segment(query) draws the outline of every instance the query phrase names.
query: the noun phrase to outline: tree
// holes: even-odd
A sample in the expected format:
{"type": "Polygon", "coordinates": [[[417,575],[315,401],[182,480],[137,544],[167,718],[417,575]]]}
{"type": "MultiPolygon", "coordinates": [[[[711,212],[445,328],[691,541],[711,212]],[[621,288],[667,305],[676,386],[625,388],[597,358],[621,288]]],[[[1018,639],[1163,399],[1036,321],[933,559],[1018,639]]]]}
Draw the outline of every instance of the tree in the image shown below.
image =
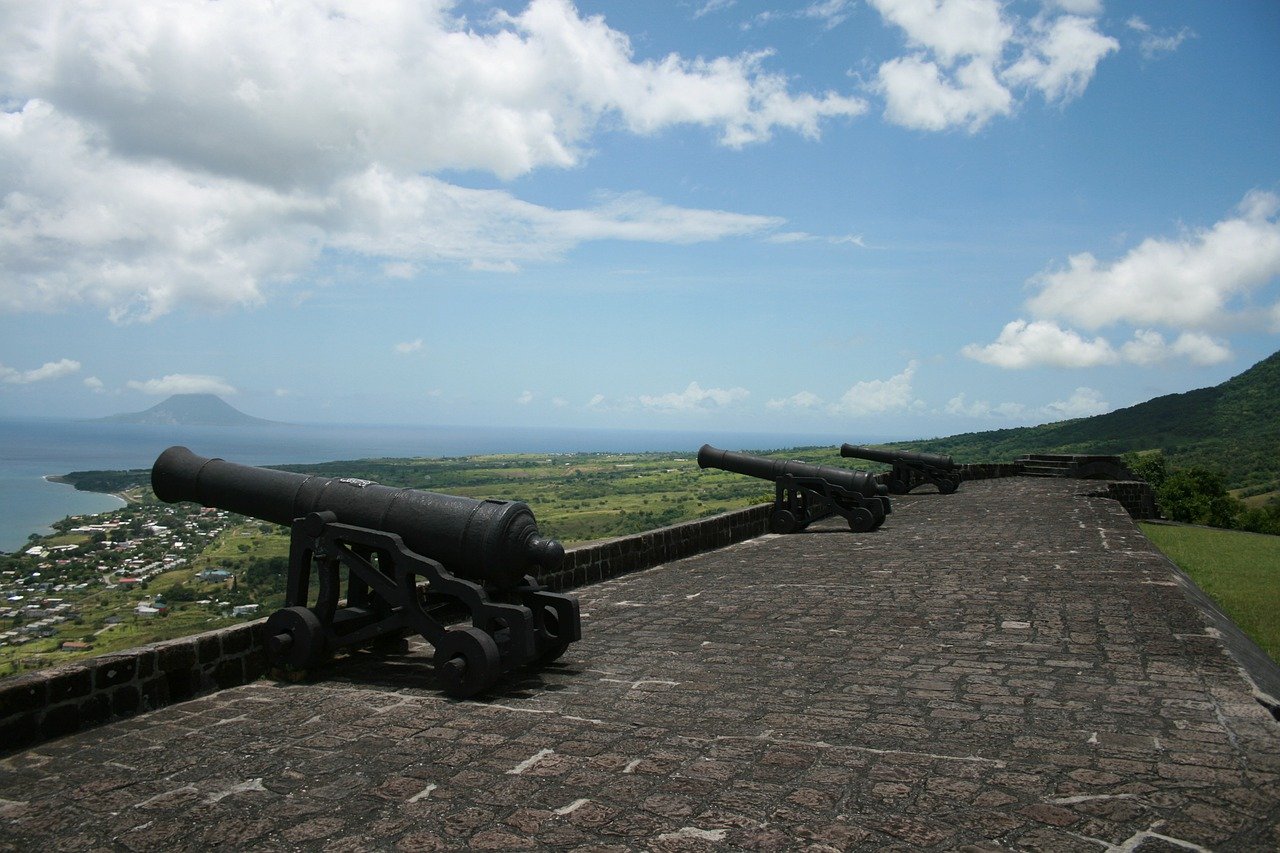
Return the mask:
{"type": "Polygon", "coordinates": [[[1169,471],[1167,461],[1162,451],[1158,451],[1143,453],[1134,452],[1125,454],[1123,460],[1126,466],[1136,475],[1147,482],[1155,489],[1160,489],[1169,476],[1169,471]]]}
{"type": "Polygon", "coordinates": [[[1224,477],[1220,474],[1198,466],[1186,469],[1176,469],[1169,474],[1157,491],[1158,502],[1165,515],[1177,521],[1227,528],[1232,528],[1241,508],[1239,501],[1227,493],[1224,477]]]}

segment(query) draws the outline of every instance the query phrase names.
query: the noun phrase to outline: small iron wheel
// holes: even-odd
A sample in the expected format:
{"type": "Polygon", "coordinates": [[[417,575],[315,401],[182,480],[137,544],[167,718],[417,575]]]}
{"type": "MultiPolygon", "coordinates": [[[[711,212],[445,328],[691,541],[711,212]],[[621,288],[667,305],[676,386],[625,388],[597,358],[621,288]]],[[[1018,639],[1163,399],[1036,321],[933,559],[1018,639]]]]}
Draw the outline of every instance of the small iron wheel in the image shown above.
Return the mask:
{"type": "Polygon", "coordinates": [[[268,659],[273,666],[289,669],[302,670],[310,668],[320,663],[325,656],[325,637],[323,628],[317,616],[307,607],[295,606],[275,611],[266,621],[267,649],[268,659]]]}
{"type": "Polygon", "coordinates": [[[770,531],[779,534],[787,534],[795,532],[799,527],[796,517],[791,511],[784,509],[780,509],[771,513],[769,521],[770,531]]]}
{"type": "Polygon", "coordinates": [[[876,525],[876,518],[870,510],[860,507],[851,510],[848,520],[851,531],[856,532],[866,532],[875,529],[876,525]]]}
{"type": "Polygon", "coordinates": [[[937,483],[940,494],[949,494],[954,493],[957,489],[959,484],[957,480],[945,479],[940,481],[937,483]]]}
{"type": "Polygon", "coordinates": [[[500,657],[497,644],[491,636],[480,629],[473,627],[447,630],[437,645],[434,658],[440,683],[446,694],[455,698],[467,698],[495,684],[501,674],[500,657]]]}
{"type": "Polygon", "coordinates": [[[897,479],[890,479],[887,483],[890,494],[901,495],[907,494],[910,490],[909,485],[904,481],[897,479]]]}

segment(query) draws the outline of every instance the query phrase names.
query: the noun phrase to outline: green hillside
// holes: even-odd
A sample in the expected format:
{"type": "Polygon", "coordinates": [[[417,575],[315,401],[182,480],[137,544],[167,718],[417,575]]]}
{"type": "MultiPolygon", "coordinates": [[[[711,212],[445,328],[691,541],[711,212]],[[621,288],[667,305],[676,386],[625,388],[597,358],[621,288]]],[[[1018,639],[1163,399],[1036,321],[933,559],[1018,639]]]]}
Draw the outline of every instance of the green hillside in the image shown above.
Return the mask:
{"type": "Polygon", "coordinates": [[[1024,453],[1072,453],[1117,454],[1133,451],[1162,450],[1172,466],[1200,466],[1223,473],[1231,488],[1246,489],[1248,493],[1260,493],[1280,489],[1280,351],[1218,386],[1164,396],[1107,414],[1032,427],[961,434],[943,438],[894,444],[904,448],[952,454],[958,462],[1007,462],[1024,453]]]}

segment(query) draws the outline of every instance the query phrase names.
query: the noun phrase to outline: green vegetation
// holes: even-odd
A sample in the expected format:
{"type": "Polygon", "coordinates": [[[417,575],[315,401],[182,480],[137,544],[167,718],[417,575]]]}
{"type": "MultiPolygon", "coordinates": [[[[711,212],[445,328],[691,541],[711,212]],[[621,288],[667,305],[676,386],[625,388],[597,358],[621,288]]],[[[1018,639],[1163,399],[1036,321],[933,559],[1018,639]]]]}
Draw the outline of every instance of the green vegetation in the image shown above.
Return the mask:
{"type": "Polygon", "coordinates": [[[1280,538],[1228,531],[1143,523],[1140,527],[1150,540],[1212,597],[1234,622],[1276,661],[1280,663],[1280,538]]]}
{"type": "MultiPolygon", "coordinates": [[[[91,519],[66,519],[53,525],[56,533],[27,543],[43,553],[0,556],[0,676],[217,628],[268,614],[284,604],[289,542],[287,529],[229,513],[204,511],[193,504],[160,504],[146,485],[148,472],[80,472],[65,476],[64,481],[125,492],[129,506],[91,519]],[[234,614],[235,607],[257,605],[256,611],[234,614]],[[62,648],[67,642],[88,644],[90,648],[62,648]],[[210,579],[208,570],[222,570],[226,575],[210,579]],[[137,583],[124,579],[137,573],[137,583]]],[[[718,471],[701,471],[689,453],[596,454],[486,456],[448,459],[366,460],[280,467],[332,477],[360,477],[393,486],[413,487],[481,498],[520,499],[529,503],[543,532],[569,544],[639,532],[772,499],[772,484],[718,471]]],[[[833,449],[776,451],[774,455],[832,462],[839,458],[833,449]]]]}
{"type": "Polygon", "coordinates": [[[1163,516],[1180,522],[1269,534],[1280,534],[1280,497],[1274,496],[1247,504],[1229,493],[1222,474],[1197,466],[1186,468],[1171,468],[1162,453],[1157,451],[1138,454],[1127,454],[1124,460],[1130,469],[1153,486],[1163,516]]]}
{"type": "Polygon", "coordinates": [[[962,434],[949,437],[894,444],[900,448],[952,454],[958,462],[1009,461],[1026,453],[1120,454],[1137,451],[1161,450],[1173,467],[1206,469],[1221,475],[1227,487],[1238,491],[1241,498],[1280,491],[1280,353],[1276,353],[1221,385],[1162,397],[1103,415],[1032,427],[962,434]]]}
{"type": "MultiPolygon", "coordinates": [[[[292,471],[331,477],[358,477],[390,486],[416,488],[478,498],[521,500],[530,505],[543,532],[568,544],[631,534],[772,499],[772,484],[719,471],[701,471],[692,453],[575,454],[528,454],[432,459],[373,459],[280,467],[292,471]]],[[[802,451],[774,451],[789,458],[802,451]]],[[[839,458],[836,451],[826,450],[828,461],[839,458]]]]}

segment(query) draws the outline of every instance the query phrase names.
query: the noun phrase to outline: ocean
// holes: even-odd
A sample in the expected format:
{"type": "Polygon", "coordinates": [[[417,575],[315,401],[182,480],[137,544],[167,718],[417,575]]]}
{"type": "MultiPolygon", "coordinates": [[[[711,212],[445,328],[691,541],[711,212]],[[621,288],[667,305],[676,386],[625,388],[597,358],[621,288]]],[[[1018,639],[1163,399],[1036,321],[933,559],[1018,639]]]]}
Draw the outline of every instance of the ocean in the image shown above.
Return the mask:
{"type": "MultiPolygon", "coordinates": [[[[17,551],[32,534],[50,534],[50,524],[65,517],[109,511],[123,505],[119,499],[46,481],[43,477],[76,471],[148,468],[166,447],[182,444],[199,454],[251,465],[279,465],[379,457],[435,457],[503,453],[637,452],[658,451],[695,452],[704,442],[728,449],[764,449],[837,444],[852,439],[830,434],[668,431],[430,426],[284,425],[237,427],[149,426],[105,422],[43,419],[0,419],[0,551],[17,551]]],[[[867,444],[890,439],[859,434],[856,439],[867,444]]]]}

